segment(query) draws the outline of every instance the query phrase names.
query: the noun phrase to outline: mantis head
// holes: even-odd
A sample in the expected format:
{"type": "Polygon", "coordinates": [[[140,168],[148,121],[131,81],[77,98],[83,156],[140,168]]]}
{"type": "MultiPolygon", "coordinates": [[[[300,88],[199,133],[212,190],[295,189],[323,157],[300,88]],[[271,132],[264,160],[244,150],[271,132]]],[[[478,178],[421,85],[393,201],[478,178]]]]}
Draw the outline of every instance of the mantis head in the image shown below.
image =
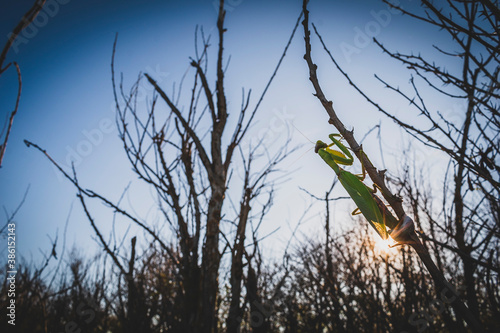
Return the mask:
{"type": "Polygon", "coordinates": [[[319,149],[326,148],[328,147],[328,145],[322,141],[320,140],[319,139],[316,143],[315,148],[315,153],[318,153],[319,149]]]}

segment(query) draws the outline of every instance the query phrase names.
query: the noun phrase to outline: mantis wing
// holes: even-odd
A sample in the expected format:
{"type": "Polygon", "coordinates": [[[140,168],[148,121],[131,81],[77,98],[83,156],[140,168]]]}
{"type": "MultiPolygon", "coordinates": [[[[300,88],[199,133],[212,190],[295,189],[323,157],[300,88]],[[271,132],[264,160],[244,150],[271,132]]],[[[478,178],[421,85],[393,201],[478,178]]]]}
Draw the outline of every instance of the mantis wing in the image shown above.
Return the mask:
{"type": "Polygon", "coordinates": [[[348,165],[352,165],[352,157],[348,150],[339,141],[335,139],[333,133],[330,137],[334,143],[343,153],[328,148],[328,145],[319,140],[316,144],[315,150],[320,156],[336,173],[341,183],[355,203],[360,211],[384,241],[388,236],[384,216],[374,198],[370,189],[355,175],[339,167],[338,163],[348,165]]]}
{"type": "Polygon", "coordinates": [[[354,175],[344,170],[341,170],[338,178],[343,186],[346,190],[357,206],[359,210],[381,237],[384,241],[388,236],[384,218],[374,198],[373,197],[370,189],[354,175]]]}

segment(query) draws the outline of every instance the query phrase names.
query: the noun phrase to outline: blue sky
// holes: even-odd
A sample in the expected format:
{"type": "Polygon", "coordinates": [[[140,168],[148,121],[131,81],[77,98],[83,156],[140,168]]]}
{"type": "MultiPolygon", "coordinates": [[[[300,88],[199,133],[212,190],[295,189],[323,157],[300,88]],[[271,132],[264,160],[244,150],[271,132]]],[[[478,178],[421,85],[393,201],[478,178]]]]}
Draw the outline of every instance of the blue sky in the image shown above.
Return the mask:
{"type": "MultiPolygon", "coordinates": [[[[115,125],[110,67],[111,52],[115,33],[119,33],[116,60],[116,72],[123,72],[125,85],[130,86],[140,71],[151,73],[169,93],[189,67],[189,57],[194,55],[194,33],[197,23],[208,33],[213,33],[217,14],[212,0],[161,1],[117,0],[85,1],[53,0],[58,6],[44,12],[25,39],[9,52],[7,60],[20,63],[23,81],[21,102],[0,174],[0,204],[9,212],[17,206],[29,185],[30,189],[25,203],[16,217],[18,251],[27,258],[39,258],[39,250],[48,251],[50,243],[47,235],[53,238],[58,232],[61,246],[65,222],[68,218],[67,247],[72,244],[89,249],[94,249],[93,233],[76,199],[74,187],[61,177],[42,154],[25,146],[22,140],[27,139],[46,149],[52,157],[66,167],[73,158],[81,183],[117,201],[125,187],[131,182],[131,193],[125,198],[140,217],[156,219],[150,192],[133,175],[122,150],[115,125]]],[[[406,112],[408,106],[382,87],[373,77],[374,72],[408,90],[409,74],[405,68],[382,54],[373,42],[363,39],[362,32],[372,34],[394,50],[434,55],[431,44],[446,44],[448,40],[431,28],[413,23],[401,15],[388,13],[386,4],[372,1],[314,1],[310,3],[311,19],[318,27],[334,55],[358,83],[397,115],[413,119],[406,112]]],[[[226,84],[230,107],[239,108],[242,87],[253,89],[254,99],[262,91],[279,58],[301,9],[301,1],[279,0],[259,1],[233,0],[227,2],[225,58],[231,57],[226,84]]],[[[279,149],[286,137],[285,125],[293,131],[292,123],[311,140],[324,139],[334,130],[327,122],[326,113],[313,96],[303,58],[303,33],[300,27],[288,55],[259,112],[249,137],[269,136],[266,143],[271,151],[279,149]],[[273,123],[277,130],[268,132],[273,123]]],[[[299,186],[320,195],[329,188],[333,174],[311,150],[308,141],[301,134],[293,132],[293,144],[307,143],[305,147],[281,166],[291,177],[278,191],[275,205],[260,234],[279,228],[266,245],[268,250],[281,249],[290,235],[290,225],[294,225],[309,201],[299,186]]],[[[386,167],[395,173],[398,169],[398,154],[406,142],[400,130],[365,103],[348,85],[328,61],[318,42],[314,39],[313,57],[320,66],[319,74],[327,94],[348,127],[354,127],[360,138],[372,127],[381,121],[386,167]]],[[[32,1],[3,1],[0,17],[0,43],[4,45],[8,33],[31,5],[32,1]]],[[[14,71],[10,70],[0,77],[0,111],[3,120],[14,105],[17,83],[14,71]]],[[[112,217],[107,208],[93,204],[94,213],[104,233],[110,230],[112,217]]],[[[323,207],[318,205],[304,229],[304,233],[319,232],[323,207]]],[[[373,161],[382,169],[377,140],[372,136],[364,145],[373,161]]],[[[458,117],[459,106],[447,105],[436,99],[443,113],[458,117]]],[[[416,7],[418,1],[400,0],[403,7],[416,7]]],[[[216,34],[212,35],[212,44],[215,51],[216,34]]],[[[144,84],[144,92],[151,88],[144,84]]]]}

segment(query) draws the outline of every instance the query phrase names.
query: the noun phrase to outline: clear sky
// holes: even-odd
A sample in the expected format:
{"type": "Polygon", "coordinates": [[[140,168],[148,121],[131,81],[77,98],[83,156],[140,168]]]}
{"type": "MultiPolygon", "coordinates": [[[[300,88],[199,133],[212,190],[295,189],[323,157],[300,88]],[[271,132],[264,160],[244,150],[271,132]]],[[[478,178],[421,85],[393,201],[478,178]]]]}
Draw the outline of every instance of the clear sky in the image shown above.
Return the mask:
{"type": "MultiPolygon", "coordinates": [[[[25,203],[16,217],[18,251],[27,258],[39,258],[39,249],[48,252],[51,238],[58,233],[60,250],[65,222],[69,218],[66,246],[94,247],[93,233],[76,199],[74,187],[59,174],[42,154],[25,146],[22,140],[27,139],[46,149],[54,159],[66,167],[74,160],[81,183],[117,201],[125,187],[131,182],[130,193],[125,199],[139,215],[146,219],[155,217],[151,195],[132,172],[119,141],[115,124],[110,69],[111,52],[115,33],[119,33],[116,60],[116,71],[123,72],[126,86],[130,86],[140,71],[151,73],[170,94],[189,66],[189,57],[194,55],[194,33],[196,25],[202,26],[207,33],[214,33],[217,12],[213,0],[162,1],[116,0],[54,0],[9,52],[7,61],[17,60],[21,68],[23,83],[21,102],[0,174],[0,203],[9,213],[17,206],[29,185],[30,189],[25,203]]],[[[317,26],[334,55],[359,84],[397,115],[406,117],[407,104],[383,88],[373,77],[374,72],[408,91],[409,74],[404,67],[385,56],[364,34],[376,37],[389,47],[402,51],[433,55],[432,44],[446,44],[447,40],[434,30],[388,11],[385,4],[375,1],[311,0],[311,19],[317,26]]],[[[254,100],[264,87],[281,54],[301,9],[301,0],[233,0],[227,1],[225,59],[231,58],[226,77],[226,86],[231,116],[236,117],[240,102],[241,88],[253,89],[254,100]]],[[[334,130],[327,122],[326,113],[313,96],[304,59],[303,33],[300,26],[287,57],[258,114],[250,137],[268,136],[266,143],[271,151],[280,148],[286,138],[285,124],[293,131],[292,123],[311,140],[324,139],[334,130]]],[[[294,225],[309,201],[299,186],[321,196],[329,187],[334,174],[310,149],[307,139],[295,131],[292,144],[306,143],[305,147],[281,166],[291,179],[278,190],[274,207],[260,234],[279,228],[266,244],[268,249],[281,249],[290,235],[290,225],[294,225]]],[[[346,126],[354,127],[359,139],[372,127],[382,122],[385,167],[396,173],[399,152],[405,144],[401,131],[366,104],[348,85],[328,61],[317,40],[313,39],[313,57],[320,66],[320,80],[346,126]]],[[[0,42],[3,47],[9,33],[33,1],[2,1],[0,8],[0,42]]],[[[8,70],[0,79],[0,113],[3,120],[14,106],[17,84],[14,71],[8,70]]],[[[106,235],[111,225],[112,217],[107,209],[93,204],[94,217],[106,235]]],[[[323,206],[317,205],[302,232],[309,233],[320,232],[323,206]]],[[[377,166],[383,168],[376,138],[373,134],[363,145],[377,166]]],[[[459,106],[446,105],[439,110],[460,121],[459,106]]],[[[416,7],[418,1],[400,0],[403,7],[416,7]]],[[[215,51],[217,34],[212,35],[212,44],[215,51]]],[[[150,93],[150,87],[143,83],[142,90],[150,93]]]]}

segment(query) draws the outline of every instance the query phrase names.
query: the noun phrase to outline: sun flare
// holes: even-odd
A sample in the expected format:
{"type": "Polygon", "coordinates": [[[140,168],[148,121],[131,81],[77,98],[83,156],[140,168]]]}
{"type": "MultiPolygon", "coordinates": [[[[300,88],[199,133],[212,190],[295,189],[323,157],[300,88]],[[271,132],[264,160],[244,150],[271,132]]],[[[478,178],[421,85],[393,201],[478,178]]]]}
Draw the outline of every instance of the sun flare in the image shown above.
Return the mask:
{"type": "Polygon", "coordinates": [[[389,236],[387,239],[379,239],[376,243],[374,248],[380,252],[387,254],[391,254],[397,251],[396,250],[396,249],[390,246],[392,246],[396,244],[396,241],[394,240],[389,236]]]}

